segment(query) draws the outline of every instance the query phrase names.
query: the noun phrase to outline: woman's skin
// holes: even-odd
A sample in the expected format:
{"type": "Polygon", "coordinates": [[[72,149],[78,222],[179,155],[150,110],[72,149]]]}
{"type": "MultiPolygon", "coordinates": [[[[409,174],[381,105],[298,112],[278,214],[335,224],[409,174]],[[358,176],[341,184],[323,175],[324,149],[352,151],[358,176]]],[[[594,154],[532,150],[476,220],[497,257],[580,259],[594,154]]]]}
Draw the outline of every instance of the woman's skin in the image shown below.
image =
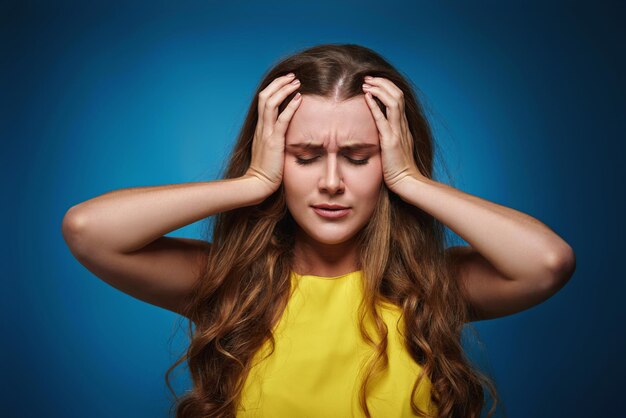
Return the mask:
{"type": "Polygon", "coordinates": [[[451,251],[459,255],[462,278],[467,285],[471,301],[481,315],[479,319],[488,319],[516,312],[539,303],[552,295],[569,280],[575,269],[575,254],[568,244],[543,223],[525,214],[510,208],[496,204],[427,178],[420,173],[411,157],[413,141],[406,118],[402,91],[389,80],[378,77],[365,77],[363,88],[365,98],[379,131],[384,180],[391,191],[397,194],[405,201],[432,215],[469,243],[468,247],[454,247],[451,251]],[[386,106],[388,119],[384,116],[371,96],[375,96],[386,106]]]}
{"type": "Polygon", "coordinates": [[[515,280],[540,280],[546,276],[546,271],[562,272],[564,265],[572,263],[573,253],[568,244],[541,222],[523,213],[462,192],[456,189],[427,178],[420,173],[411,157],[413,140],[409,131],[404,111],[403,94],[392,82],[383,78],[371,78],[362,87],[368,93],[365,97],[380,132],[381,149],[384,178],[389,189],[400,196],[403,200],[427,212],[446,225],[466,241],[495,267],[509,278],[515,280]],[[378,97],[388,109],[388,121],[370,95],[378,97]]]}
{"type": "Polygon", "coordinates": [[[72,206],[65,214],[62,224],[62,234],[71,252],[79,262],[100,279],[115,288],[139,300],[182,314],[204,264],[208,250],[213,244],[203,240],[165,236],[166,234],[215,214],[261,203],[281,185],[285,131],[300,100],[292,100],[278,117],[278,106],[300,86],[290,84],[292,77],[278,77],[259,94],[257,128],[252,147],[252,161],[247,174],[238,178],[155,186],[135,187],[111,191],[72,206]]]}
{"type": "Polygon", "coordinates": [[[259,94],[257,127],[253,141],[250,167],[242,177],[235,179],[122,189],[106,193],[71,207],[63,218],[62,233],[73,255],[88,269],[108,284],[140,300],[180,313],[196,280],[210,243],[200,240],[164,236],[168,233],[217,213],[261,203],[284,183],[288,207],[298,225],[294,270],[299,273],[332,277],[356,270],[356,256],[353,238],[372,212],[382,181],[405,201],[424,210],[449,227],[471,245],[449,249],[460,266],[460,279],[467,285],[470,302],[479,314],[474,320],[495,318],[524,310],[550,297],[571,277],[575,267],[575,256],[570,246],[540,221],[515,210],[484,200],[422,176],[411,158],[412,139],[408,130],[401,90],[384,78],[373,78],[364,89],[379,98],[387,109],[388,121],[368,94],[343,102],[315,97],[294,97],[279,115],[278,106],[300,86],[292,83],[293,77],[282,76],[275,79],[259,94]],[[351,206],[354,211],[344,218],[330,221],[316,216],[310,204],[335,203],[351,206]],[[379,145],[377,149],[346,152],[338,149],[350,141],[379,145]],[[294,149],[291,145],[308,141],[324,145],[314,154],[294,149]],[[296,165],[295,157],[318,159],[307,165],[296,165]],[[369,160],[365,165],[353,165],[348,158],[369,160]]]}
{"type": "MultiPolygon", "coordinates": [[[[312,97],[301,98],[292,110],[288,105],[285,119],[276,124],[280,133],[286,132],[286,120],[291,119],[293,123],[285,139],[285,158],[282,162],[282,137],[278,135],[268,142],[267,161],[253,157],[251,174],[259,174],[258,179],[269,179],[274,191],[283,181],[289,209],[298,225],[294,269],[299,273],[331,277],[354,271],[356,264],[356,249],[352,238],[372,212],[381,173],[387,187],[405,201],[428,212],[470,244],[448,249],[459,268],[460,280],[466,286],[469,299],[478,316],[471,320],[490,319],[522,311],[547,299],[568,281],[575,268],[575,256],[572,248],[546,225],[523,213],[466,193],[423,176],[416,166],[412,156],[413,139],[408,128],[402,91],[389,80],[378,77],[366,77],[363,86],[364,95],[338,104],[335,100],[312,97]],[[381,152],[369,156],[373,161],[372,167],[353,167],[337,148],[352,140],[374,144],[372,121],[376,127],[381,152]],[[340,220],[325,220],[315,216],[309,205],[332,201],[355,207],[353,213],[340,220]],[[319,157],[309,165],[297,166],[294,160],[297,154],[294,143],[313,142],[323,146],[315,156],[319,157]],[[387,118],[378,107],[372,96],[377,97],[387,108],[387,118]],[[363,100],[369,110],[369,119],[363,111],[363,100]],[[263,165],[274,170],[264,175],[263,165]],[[286,176],[282,179],[283,166],[286,176]]],[[[282,101],[281,91],[290,79],[280,79],[268,87],[268,96],[282,101]]],[[[267,124],[265,137],[270,138],[271,127],[267,124]]],[[[310,154],[301,157],[307,159],[315,157],[310,154]]]]}
{"type": "Polygon", "coordinates": [[[287,206],[297,225],[295,241],[295,271],[301,274],[310,274],[328,277],[338,276],[356,270],[357,249],[354,237],[366,225],[375,209],[383,180],[380,153],[380,146],[376,124],[362,95],[343,102],[305,94],[297,111],[293,116],[287,132],[283,183],[287,206]],[[351,208],[350,213],[342,218],[331,219],[320,216],[311,207],[320,203],[337,204],[351,208]],[[362,149],[344,147],[356,145],[365,145],[362,149]]]}

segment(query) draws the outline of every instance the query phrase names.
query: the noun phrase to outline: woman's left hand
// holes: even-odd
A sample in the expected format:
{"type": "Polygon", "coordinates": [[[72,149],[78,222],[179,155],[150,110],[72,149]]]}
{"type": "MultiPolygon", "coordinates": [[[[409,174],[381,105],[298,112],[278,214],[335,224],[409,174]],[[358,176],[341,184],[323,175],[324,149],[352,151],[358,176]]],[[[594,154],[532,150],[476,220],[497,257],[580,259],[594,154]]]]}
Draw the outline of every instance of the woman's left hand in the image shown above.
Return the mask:
{"type": "Polygon", "coordinates": [[[409,129],[404,106],[404,93],[388,79],[380,77],[366,78],[363,87],[366,101],[373,115],[379,134],[384,181],[389,189],[397,193],[400,184],[408,178],[425,179],[418,169],[413,158],[414,141],[409,129]],[[385,116],[372,96],[376,96],[387,108],[387,119],[385,116]]]}

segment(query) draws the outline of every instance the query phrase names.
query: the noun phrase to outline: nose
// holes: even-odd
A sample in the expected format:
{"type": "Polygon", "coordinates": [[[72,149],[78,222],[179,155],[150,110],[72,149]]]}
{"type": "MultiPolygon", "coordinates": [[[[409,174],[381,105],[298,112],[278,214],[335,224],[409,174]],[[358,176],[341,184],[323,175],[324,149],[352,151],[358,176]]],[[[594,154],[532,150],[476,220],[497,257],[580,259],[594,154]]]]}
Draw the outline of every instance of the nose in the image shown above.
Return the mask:
{"type": "Polygon", "coordinates": [[[339,194],[344,192],[345,185],[338,167],[336,154],[332,154],[328,153],[325,166],[323,167],[323,171],[319,181],[319,187],[321,191],[331,194],[339,194]]]}

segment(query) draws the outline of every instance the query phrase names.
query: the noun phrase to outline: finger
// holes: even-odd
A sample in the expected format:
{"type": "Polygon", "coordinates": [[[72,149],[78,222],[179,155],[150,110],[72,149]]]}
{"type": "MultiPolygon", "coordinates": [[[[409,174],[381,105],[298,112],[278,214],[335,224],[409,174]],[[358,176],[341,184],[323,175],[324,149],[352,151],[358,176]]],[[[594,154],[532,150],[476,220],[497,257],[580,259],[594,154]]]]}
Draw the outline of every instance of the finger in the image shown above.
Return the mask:
{"type": "Polygon", "coordinates": [[[264,126],[262,131],[264,136],[268,136],[273,132],[278,114],[278,107],[285,99],[288,96],[300,87],[299,80],[295,79],[295,84],[292,82],[287,82],[279,87],[265,102],[265,107],[263,115],[263,122],[264,126]]]}
{"type": "Polygon", "coordinates": [[[403,99],[401,95],[399,95],[397,91],[391,91],[386,83],[381,82],[381,77],[376,80],[369,80],[368,83],[363,86],[363,90],[367,92],[368,91],[381,100],[387,109],[387,119],[396,132],[401,133],[402,131],[401,117],[403,110],[403,99]]]}
{"type": "Polygon", "coordinates": [[[283,86],[288,83],[292,81],[295,77],[295,75],[293,76],[284,75],[276,78],[263,89],[258,95],[258,104],[257,109],[260,116],[263,113],[266,100],[270,97],[283,86]]]}
{"type": "Polygon", "coordinates": [[[409,137],[410,133],[410,131],[408,122],[405,111],[403,111],[402,114],[402,118],[403,134],[405,137],[409,137]]]}
{"type": "Polygon", "coordinates": [[[376,102],[370,92],[365,93],[365,99],[371,111],[378,129],[381,134],[381,139],[390,137],[393,133],[389,124],[389,123],[376,102]]]}
{"type": "Polygon", "coordinates": [[[295,75],[291,76],[286,75],[276,78],[258,94],[257,113],[258,111],[258,120],[256,132],[258,137],[262,132],[265,109],[265,104],[267,99],[286,84],[290,82],[294,79],[295,75]]]}
{"type": "Polygon", "coordinates": [[[281,138],[285,136],[288,127],[293,115],[299,106],[302,101],[302,95],[298,92],[290,101],[288,105],[279,116],[276,123],[274,129],[277,135],[281,138]]]}
{"type": "Polygon", "coordinates": [[[403,96],[403,91],[399,88],[391,81],[383,77],[370,77],[365,79],[365,83],[375,86],[383,87],[387,91],[394,97],[398,97],[398,98],[403,96]]]}

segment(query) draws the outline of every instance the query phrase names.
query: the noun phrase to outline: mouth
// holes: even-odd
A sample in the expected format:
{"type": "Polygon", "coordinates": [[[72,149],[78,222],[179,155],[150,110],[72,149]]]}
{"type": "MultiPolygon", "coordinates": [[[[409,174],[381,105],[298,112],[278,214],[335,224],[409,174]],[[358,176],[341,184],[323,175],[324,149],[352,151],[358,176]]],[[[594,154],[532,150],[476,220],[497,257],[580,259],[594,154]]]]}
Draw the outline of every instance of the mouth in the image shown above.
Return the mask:
{"type": "Polygon", "coordinates": [[[313,210],[322,217],[335,219],[336,218],[340,218],[346,215],[351,212],[351,208],[347,207],[339,206],[320,205],[318,206],[312,206],[313,210]]]}
{"type": "Polygon", "coordinates": [[[311,205],[315,208],[330,210],[339,210],[350,209],[350,207],[334,204],[322,204],[318,205],[311,205]]]}

